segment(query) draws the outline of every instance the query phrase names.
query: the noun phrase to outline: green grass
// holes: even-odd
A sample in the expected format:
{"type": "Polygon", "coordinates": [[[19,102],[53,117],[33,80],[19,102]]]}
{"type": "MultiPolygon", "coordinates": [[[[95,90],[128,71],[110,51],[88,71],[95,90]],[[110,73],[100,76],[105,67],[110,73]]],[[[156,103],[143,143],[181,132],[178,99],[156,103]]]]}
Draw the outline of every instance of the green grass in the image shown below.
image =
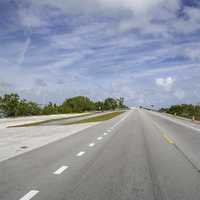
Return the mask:
{"type": "Polygon", "coordinates": [[[78,121],[64,124],[67,125],[75,124],[84,123],[99,122],[108,120],[113,118],[123,113],[122,111],[116,111],[118,112],[114,112],[98,116],[93,117],[86,119],[85,119],[78,121]]]}

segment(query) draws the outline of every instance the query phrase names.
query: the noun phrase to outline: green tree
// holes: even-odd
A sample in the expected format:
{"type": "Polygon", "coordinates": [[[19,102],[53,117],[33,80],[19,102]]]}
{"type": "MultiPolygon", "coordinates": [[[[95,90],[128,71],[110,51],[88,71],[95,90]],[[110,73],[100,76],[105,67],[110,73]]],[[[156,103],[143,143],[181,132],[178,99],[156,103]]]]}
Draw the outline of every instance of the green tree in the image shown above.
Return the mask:
{"type": "Polygon", "coordinates": [[[104,105],[104,110],[113,110],[117,108],[118,106],[118,104],[116,100],[112,98],[107,98],[106,100],[105,98],[104,105]]]}
{"type": "Polygon", "coordinates": [[[53,102],[49,102],[49,104],[44,107],[42,111],[42,114],[47,115],[54,114],[58,114],[59,112],[59,106],[56,106],[58,105],[51,103],[53,102]]]}
{"type": "MultiPolygon", "coordinates": [[[[99,110],[103,111],[104,110],[109,110],[122,109],[127,108],[124,104],[124,98],[122,98],[122,97],[118,99],[110,98],[105,99],[105,101],[101,101],[95,102],[84,96],[79,96],[71,98],[65,100],[62,105],[58,105],[51,103],[51,102],[43,108],[42,108],[35,103],[24,99],[20,99],[19,95],[17,94],[12,93],[10,94],[6,94],[2,97],[0,97],[0,115],[7,116],[7,117],[26,116],[45,114],[45,115],[63,113],[70,113],[77,112],[77,113],[81,112],[99,110]]],[[[199,113],[199,109],[195,107],[194,111],[195,113],[199,113]]]]}
{"type": "Polygon", "coordinates": [[[0,110],[2,111],[5,116],[10,117],[25,116],[34,115],[38,115],[41,113],[41,109],[40,108],[37,104],[33,102],[29,102],[25,100],[26,99],[21,100],[18,94],[10,93],[12,94],[7,94],[0,98],[0,110]]]}
{"type": "Polygon", "coordinates": [[[77,96],[77,97],[70,98],[65,100],[63,104],[62,103],[62,107],[63,113],[78,112],[82,112],[95,110],[95,103],[88,98],[88,97],[81,96],[77,96]]]}
{"type": "Polygon", "coordinates": [[[30,101],[28,102],[27,100],[23,99],[24,100],[20,100],[18,104],[17,110],[17,114],[15,115],[20,116],[25,116],[40,115],[41,113],[41,108],[35,103],[30,101]]]}
{"type": "Polygon", "coordinates": [[[99,111],[103,111],[104,107],[104,102],[100,101],[96,102],[95,103],[95,110],[99,111]]]}
{"type": "Polygon", "coordinates": [[[20,99],[18,95],[14,93],[10,93],[12,94],[6,94],[2,97],[1,98],[0,108],[3,112],[5,116],[9,117],[13,116],[17,116],[17,113],[18,105],[20,101],[20,99]]]}

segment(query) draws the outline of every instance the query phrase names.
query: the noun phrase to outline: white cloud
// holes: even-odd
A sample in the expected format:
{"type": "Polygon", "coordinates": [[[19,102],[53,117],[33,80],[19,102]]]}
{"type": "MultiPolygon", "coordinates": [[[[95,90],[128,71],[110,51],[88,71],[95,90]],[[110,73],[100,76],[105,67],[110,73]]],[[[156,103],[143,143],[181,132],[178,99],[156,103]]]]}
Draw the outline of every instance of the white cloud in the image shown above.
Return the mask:
{"type": "MultiPolygon", "coordinates": [[[[58,8],[67,14],[72,13],[99,13],[107,15],[119,15],[120,13],[124,13],[127,19],[120,24],[120,29],[130,29],[130,27],[135,28],[141,28],[146,29],[150,24],[155,26],[150,28],[152,29],[150,30],[162,32],[164,29],[160,30],[160,27],[156,26],[151,20],[160,20],[175,19],[177,10],[180,9],[180,0],[84,0],[84,4],[82,0],[67,0],[69,1],[61,0],[44,0],[38,1],[32,0],[33,5],[40,6],[50,6],[48,7],[58,8]]],[[[164,27],[162,23],[161,28],[164,27]]]]}
{"type": "Polygon", "coordinates": [[[186,48],[185,52],[185,56],[193,60],[193,61],[197,61],[200,60],[200,49],[198,48],[194,48],[196,47],[192,48],[186,48]]]}
{"type": "Polygon", "coordinates": [[[20,6],[18,10],[18,15],[21,25],[23,25],[25,27],[30,29],[31,28],[35,28],[39,27],[44,26],[46,25],[46,21],[45,21],[43,16],[42,16],[43,14],[40,9],[38,9],[33,6],[31,6],[28,8],[21,6],[20,6]]]}
{"type": "MultiPolygon", "coordinates": [[[[77,14],[89,14],[94,13],[106,15],[111,16],[123,16],[119,21],[119,31],[128,31],[131,29],[138,29],[142,30],[144,34],[148,34],[161,35],[168,37],[173,33],[181,33],[188,34],[195,31],[199,30],[200,26],[200,8],[193,8],[185,6],[184,7],[183,11],[187,19],[181,17],[177,17],[177,13],[182,9],[182,4],[181,0],[84,0],[84,4],[82,0],[43,0],[39,1],[31,0],[32,4],[39,8],[44,7],[58,8],[61,11],[66,14],[74,13],[77,14]]],[[[38,23],[39,21],[30,15],[30,19],[24,18],[25,22],[31,20],[33,25],[38,23]]]]}
{"type": "Polygon", "coordinates": [[[157,78],[155,81],[157,86],[159,86],[163,88],[164,89],[166,90],[164,91],[171,91],[172,88],[175,82],[175,79],[171,77],[168,77],[164,78],[157,78]]]}
{"type": "Polygon", "coordinates": [[[189,18],[195,21],[196,21],[200,22],[200,15],[199,8],[190,7],[186,7],[185,10],[185,12],[189,18]]]}
{"type": "Polygon", "coordinates": [[[172,103],[177,100],[182,100],[187,94],[187,98],[193,101],[198,98],[190,97],[190,92],[197,87],[199,70],[198,62],[191,62],[178,59],[184,57],[190,58],[193,61],[200,61],[200,55],[198,38],[194,33],[192,37],[173,35],[174,31],[178,33],[189,33],[198,30],[199,25],[200,13],[198,8],[184,8],[185,18],[177,17],[177,11],[180,7],[179,0],[39,0],[41,1],[29,0],[27,2],[32,1],[33,5],[25,5],[19,9],[19,17],[21,24],[18,28],[24,32],[23,39],[17,35],[13,34],[13,40],[6,40],[9,42],[2,42],[0,50],[1,57],[0,74],[0,78],[4,78],[5,74],[10,74],[6,78],[8,82],[12,82],[19,91],[32,98],[35,94],[39,100],[45,90],[48,90],[48,99],[54,98],[56,100],[61,97],[77,95],[82,94],[97,98],[103,98],[111,95],[116,97],[123,96],[131,103],[154,104],[154,102],[163,103],[163,102],[172,103]],[[126,32],[133,29],[140,29],[136,31],[126,32]],[[57,80],[64,80],[64,84],[57,84],[62,82],[57,80]],[[190,79],[191,84],[187,85],[190,79]],[[31,33],[35,34],[31,38],[31,33]]]}
{"type": "Polygon", "coordinates": [[[180,18],[175,20],[171,25],[172,28],[177,32],[183,34],[189,34],[194,32],[200,30],[200,8],[184,7],[183,12],[186,17],[187,18],[180,18]]]}
{"type": "Polygon", "coordinates": [[[182,99],[185,97],[185,93],[183,89],[177,89],[174,93],[175,97],[176,97],[181,100],[182,99]]]}
{"type": "Polygon", "coordinates": [[[106,7],[115,8],[123,8],[128,10],[132,10],[136,15],[144,14],[151,10],[155,7],[159,5],[164,1],[162,0],[122,0],[124,1],[118,0],[97,0],[99,3],[106,7]]]}
{"type": "Polygon", "coordinates": [[[122,0],[85,0],[83,5],[83,0],[67,0],[69,1],[63,0],[56,0],[58,1],[52,0],[44,0],[38,1],[32,0],[33,3],[39,5],[49,5],[53,7],[56,7],[69,12],[69,11],[73,9],[78,11],[79,10],[80,11],[85,9],[86,11],[108,9],[123,9],[132,11],[135,15],[143,15],[152,12],[156,9],[160,9],[164,8],[169,10],[170,11],[174,11],[178,9],[179,7],[179,0],[122,0]]]}

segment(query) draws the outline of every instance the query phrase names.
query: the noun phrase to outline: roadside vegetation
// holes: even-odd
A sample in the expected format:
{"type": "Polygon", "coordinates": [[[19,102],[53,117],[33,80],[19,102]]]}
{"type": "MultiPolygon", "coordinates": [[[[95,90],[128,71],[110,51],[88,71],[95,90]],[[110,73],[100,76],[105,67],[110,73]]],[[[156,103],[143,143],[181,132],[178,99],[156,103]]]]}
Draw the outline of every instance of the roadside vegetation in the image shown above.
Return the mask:
{"type": "Polygon", "coordinates": [[[98,116],[93,117],[85,119],[82,120],[69,123],[64,124],[66,125],[75,124],[84,123],[99,122],[108,120],[113,118],[123,113],[123,111],[118,111],[110,113],[109,113],[98,116]]]}
{"type": "Polygon", "coordinates": [[[31,101],[27,101],[26,99],[21,99],[19,95],[14,93],[10,93],[12,94],[5,94],[4,96],[0,96],[0,116],[7,117],[31,116],[36,115],[43,115],[60,114],[75,113],[79,113],[91,111],[106,111],[120,109],[125,109],[129,108],[124,104],[124,98],[115,99],[113,98],[108,98],[103,101],[99,101],[97,102],[93,101],[87,97],[83,96],[78,96],[71,98],[66,99],[63,103],[59,105],[51,102],[47,103],[49,105],[41,106],[36,103],[31,101]]]}
{"type": "Polygon", "coordinates": [[[195,120],[200,120],[200,105],[184,104],[180,104],[182,105],[174,105],[168,108],[162,108],[161,107],[160,112],[164,112],[175,115],[182,117],[184,117],[195,120]]]}

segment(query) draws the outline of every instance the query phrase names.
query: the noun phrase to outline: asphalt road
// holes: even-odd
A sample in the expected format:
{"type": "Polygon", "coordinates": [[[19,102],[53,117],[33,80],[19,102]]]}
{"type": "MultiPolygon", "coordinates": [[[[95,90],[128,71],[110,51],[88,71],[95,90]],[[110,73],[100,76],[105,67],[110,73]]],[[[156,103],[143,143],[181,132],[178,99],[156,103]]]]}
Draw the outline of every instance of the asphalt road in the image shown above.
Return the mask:
{"type": "Polygon", "coordinates": [[[36,200],[200,200],[200,175],[199,171],[200,151],[200,131],[177,123],[166,119],[161,116],[141,110],[132,110],[121,115],[113,119],[82,131],[76,134],[38,149],[5,161],[0,162],[0,200],[27,200],[31,199],[36,200]]]}

